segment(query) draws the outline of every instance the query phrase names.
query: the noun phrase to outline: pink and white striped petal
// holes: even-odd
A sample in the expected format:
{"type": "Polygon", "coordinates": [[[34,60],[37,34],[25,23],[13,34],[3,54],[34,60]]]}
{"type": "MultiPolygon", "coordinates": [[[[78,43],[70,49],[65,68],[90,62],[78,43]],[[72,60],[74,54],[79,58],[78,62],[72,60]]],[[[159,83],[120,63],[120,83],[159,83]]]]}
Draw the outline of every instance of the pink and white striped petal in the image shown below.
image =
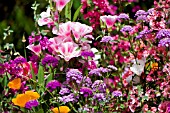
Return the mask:
{"type": "Polygon", "coordinates": [[[63,11],[62,10],[65,6],[70,0],[54,0],[52,1],[56,2],[56,7],[59,12],[63,11]]]}
{"type": "Polygon", "coordinates": [[[30,50],[36,54],[38,57],[40,55],[41,51],[41,45],[40,44],[36,45],[32,44],[33,45],[28,45],[26,48],[30,50]]]}
{"type": "Polygon", "coordinates": [[[117,19],[117,16],[115,15],[113,16],[109,15],[107,16],[100,16],[100,19],[106,24],[107,28],[111,28],[115,23],[117,19]]]}

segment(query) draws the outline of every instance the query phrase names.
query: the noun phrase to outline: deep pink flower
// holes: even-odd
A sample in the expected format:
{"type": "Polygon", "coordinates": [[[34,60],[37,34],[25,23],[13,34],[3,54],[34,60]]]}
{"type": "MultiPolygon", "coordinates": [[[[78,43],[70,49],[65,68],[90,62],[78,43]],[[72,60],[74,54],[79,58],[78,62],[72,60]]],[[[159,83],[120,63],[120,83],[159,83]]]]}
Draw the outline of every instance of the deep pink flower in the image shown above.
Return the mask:
{"type": "Polygon", "coordinates": [[[54,0],[52,1],[56,2],[56,7],[59,12],[63,11],[62,10],[65,6],[70,0],[54,0]]]}
{"type": "Polygon", "coordinates": [[[40,55],[41,51],[41,45],[40,44],[36,45],[32,44],[33,45],[28,45],[26,48],[30,50],[36,54],[38,57],[40,55]]]}
{"type": "Polygon", "coordinates": [[[109,28],[113,27],[113,26],[115,23],[117,19],[117,18],[116,14],[115,16],[107,15],[109,16],[100,16],[100,19],[106,24],[107,28],[109,28]]]}

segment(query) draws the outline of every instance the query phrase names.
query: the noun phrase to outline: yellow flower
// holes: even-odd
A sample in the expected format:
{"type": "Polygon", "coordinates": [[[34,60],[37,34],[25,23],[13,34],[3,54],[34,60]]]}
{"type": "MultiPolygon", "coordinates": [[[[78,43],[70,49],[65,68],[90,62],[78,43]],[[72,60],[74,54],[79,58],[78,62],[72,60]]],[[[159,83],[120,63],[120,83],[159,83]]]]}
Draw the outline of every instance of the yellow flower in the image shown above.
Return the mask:
{"type": "Polygon", "coordinates": [[[25,94],[18,94],[16,98],[12,99],[12,103],[13,101],[14,105],[17,105],[21,107],[25,107],[25,104],[30,100],[30,96],[25,94]]]}
{"type": "Polygon", "coordinates": [[[31,98],[31,100],[34,100],[39,98],[41,96],[36,92],[30,91],[26,91],[25,94],[29,95],[31,98]]]}
{"type": "Polygon", "coordinates": [[[70,111],[69,107],[65,106],[60,106],[58,110],[58,107],[53,108],[52,110],[54,113],[66,113],[70,112],[70,111]],[[61,112],[59,112],[59,111],[60,111],[61,112]]]}
{"type": "Polygon", "coordinates": [[[8,87],[12,89],[20,89],[21,85],[21,79],[19,78],[15,78],[15,79],[11,81],[8,83],[8,87]]]}
{"type": "Polygon", "coordinates": [[[27,91],[23,94],[19,94],[15,97],[17,98],[13,98],[12,101],[14,104],[15,105],[22,107],[25,107],[25,105],[28,101],[37,99],[41,96],[36,92],[31,91],[27,91]]]}
{"type": "Polygon", "coordinates": [[[151,69],[155,71],[158,69],[158,63],[154,62],[156,63],[152,63],[151,65],[151,69]]]}

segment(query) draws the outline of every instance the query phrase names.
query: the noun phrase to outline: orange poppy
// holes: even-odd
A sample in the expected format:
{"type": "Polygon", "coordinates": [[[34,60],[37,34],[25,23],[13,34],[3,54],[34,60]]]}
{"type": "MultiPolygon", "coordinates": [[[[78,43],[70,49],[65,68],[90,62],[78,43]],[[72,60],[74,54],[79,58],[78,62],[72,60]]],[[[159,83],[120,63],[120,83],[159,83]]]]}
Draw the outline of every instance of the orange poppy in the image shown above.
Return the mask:
{"type": "Polygon", "coordinates": [[[56,107],[51,110],[55,113],[66,113],[70,112],[70,111],[69,107],[65,106],[60,106],[58,107],[60,108],[56,107]]]}
{"type": "Polygon", "coordinates": [[[21,85],[21,79],[19,78],[15,78],[15,79],[11,81],[8,83],[8,87],[12,89],[20,89],[21,85]]]}

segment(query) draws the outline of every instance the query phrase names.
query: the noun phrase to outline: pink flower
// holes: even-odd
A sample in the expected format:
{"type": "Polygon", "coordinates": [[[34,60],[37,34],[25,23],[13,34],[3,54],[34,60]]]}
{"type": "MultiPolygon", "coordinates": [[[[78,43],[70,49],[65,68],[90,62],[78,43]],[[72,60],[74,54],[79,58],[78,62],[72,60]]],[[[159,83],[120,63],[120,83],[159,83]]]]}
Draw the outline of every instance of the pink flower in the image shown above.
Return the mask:
{"type": "Polygon", "coordinates": [[[56,2],[56,7],[59,12],[62,11],[62,10],[65,6],[70,0],[54,0],[52,1],[56,2]]]}
{"type": "Polygon", "coordinates": [[[106,24],[107,28],[113,27],[113,26],[115,23],[117,19],[117,18],[116,14],[115,16],[107,15],[109,16],[100,16],[100,19],[106,24]]]}
{"type": "Polygon", "coordinates": [[[72,22],[72,28],[71,26],[73,34],[76,41],[80,40],[79,39],[87,34],[92,32],[93,28],[90,26],[88,26],[84,24],[82,24],[78,22],[72,22]]]}
{"type": "Polygon", "coordinates": [[[38,57],[40,55],[41,51],[41,45],[40,44],[36,45],[32,44],[33,45],[28,45],[26,48],[30,50],[36,54],[38,57]]]}
{"type": "Polygon", "coordinates": [[[80,53],[81,51],[82,50],[78,49],[79,48],[78,45],[72,42],[65,42],[67,43],[62,43],[58,48],[58,52],[61,54],[57,56],[61,56],[60,57],[65,59],[65,61],[69,61],[71,58],[80,56],[80,53]]]}
{"type": "Polygon", "coordinates": [[[39,15],[42,17],[38,19],[38,25],[41,26],[49,24],[53,24],[53,20],[49,17],[51,16],[50,13],[50,7],[46,9],[48,10],[45,12],[43,12],[39,15]]]}

